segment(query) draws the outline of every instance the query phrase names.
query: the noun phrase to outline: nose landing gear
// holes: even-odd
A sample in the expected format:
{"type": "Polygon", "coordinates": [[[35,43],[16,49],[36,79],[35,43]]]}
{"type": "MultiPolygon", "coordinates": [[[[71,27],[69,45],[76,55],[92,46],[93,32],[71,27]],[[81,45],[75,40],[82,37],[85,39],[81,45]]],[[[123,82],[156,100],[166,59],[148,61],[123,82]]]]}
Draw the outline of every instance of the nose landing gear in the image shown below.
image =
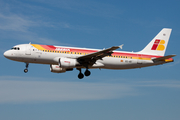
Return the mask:
{"type": "Polygon", "coordinates": [[[24,72],[27,73],[28,71],[28,69],[29,63],[26,63],[26,69],[24,69],[24,72]]]}

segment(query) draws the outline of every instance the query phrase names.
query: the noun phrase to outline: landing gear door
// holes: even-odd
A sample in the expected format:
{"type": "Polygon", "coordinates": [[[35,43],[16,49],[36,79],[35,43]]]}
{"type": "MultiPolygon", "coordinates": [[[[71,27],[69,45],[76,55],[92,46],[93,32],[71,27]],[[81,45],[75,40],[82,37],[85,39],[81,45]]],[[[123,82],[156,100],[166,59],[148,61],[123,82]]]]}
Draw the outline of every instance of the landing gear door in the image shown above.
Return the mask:
{"type": "Polygon", "coordinates": [[[27,44],[25,54],[27,55],[31,55],[31,47],[32,46],[28,45],[27,44]]]}

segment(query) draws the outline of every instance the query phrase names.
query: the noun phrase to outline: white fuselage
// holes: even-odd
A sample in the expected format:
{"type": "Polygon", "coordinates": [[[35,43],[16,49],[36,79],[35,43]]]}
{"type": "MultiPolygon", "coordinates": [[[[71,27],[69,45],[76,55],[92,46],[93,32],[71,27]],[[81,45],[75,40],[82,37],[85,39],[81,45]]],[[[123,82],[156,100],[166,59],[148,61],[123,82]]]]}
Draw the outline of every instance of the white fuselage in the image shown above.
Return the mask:
{"type": "MultiPolygon", "coordinates": [[[[57,58],[68,58],[75,59],[79,57],[84,55],[77,54],[65,53],[47,52],[40,50],[37,49],[30,44],[22,44],[20,45],[14,46],[14,48],[18,48],[16,49],[12,49],[5,52],[4,55],[7,58],[16,61],[28,63],[48,64],[53,65],[58,65],[57,58]],[[19,48],[19,51],[18,49],[19,48]]],[[[138,68],[155,65],[162,64],[166,62],[154,62],[150,59],[146,59],[140,58],[143,56],[136,53],[135,53],[115,51],[114,53],[119,53],[119,54],[123,53],[124,56],[122,57],[114,55],[102,58],[101,60],[97,60],[96,63],[91,66],[88,67],[90,68],[95,68],[114,69],[125,69],[138,68]],[[129,54],[138,57],[129,57],[131,56],[126,57],[126,54],[129,54]]],[[[82,66],[77,66],[74,66],[74,68],[85,68],[82,66]]],[[[99,51],[98,49],[89,49],[87,50],[92,50],[99,51]]],[[[77,48],[80,49],[82,48],[77,48]]],[[[64,48],[66,48],[65,46],[64,48]]],[[[70,48],[69,46],[68,48],[70,48]]],[[[84,47],[83,49],[85,49],[84,47]]]]}

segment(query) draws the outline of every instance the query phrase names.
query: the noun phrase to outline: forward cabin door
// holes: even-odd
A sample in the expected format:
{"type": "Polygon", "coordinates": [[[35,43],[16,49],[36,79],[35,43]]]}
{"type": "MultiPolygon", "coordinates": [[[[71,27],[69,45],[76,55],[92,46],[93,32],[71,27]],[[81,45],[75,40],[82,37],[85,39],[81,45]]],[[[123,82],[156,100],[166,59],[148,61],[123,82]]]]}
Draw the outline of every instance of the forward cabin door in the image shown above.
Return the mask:
{"type": "Polygon", "coordinates": [[[31,45],[26,45],[26,49],[25,54],[27,55],[31,55],[31,45]]]}

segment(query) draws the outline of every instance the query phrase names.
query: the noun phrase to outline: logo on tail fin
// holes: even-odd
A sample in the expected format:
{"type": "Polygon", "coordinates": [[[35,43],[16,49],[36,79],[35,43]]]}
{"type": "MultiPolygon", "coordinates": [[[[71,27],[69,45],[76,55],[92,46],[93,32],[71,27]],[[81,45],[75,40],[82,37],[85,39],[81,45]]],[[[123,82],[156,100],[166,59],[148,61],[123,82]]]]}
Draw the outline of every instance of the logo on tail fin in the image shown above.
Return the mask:
{"type": "Polygon", "coordinates": [[[164,43],[165,45],[165,40],[156,39],[151,49],[151,50],[155,50],[162,51],[165,49],[164,43]]]}

